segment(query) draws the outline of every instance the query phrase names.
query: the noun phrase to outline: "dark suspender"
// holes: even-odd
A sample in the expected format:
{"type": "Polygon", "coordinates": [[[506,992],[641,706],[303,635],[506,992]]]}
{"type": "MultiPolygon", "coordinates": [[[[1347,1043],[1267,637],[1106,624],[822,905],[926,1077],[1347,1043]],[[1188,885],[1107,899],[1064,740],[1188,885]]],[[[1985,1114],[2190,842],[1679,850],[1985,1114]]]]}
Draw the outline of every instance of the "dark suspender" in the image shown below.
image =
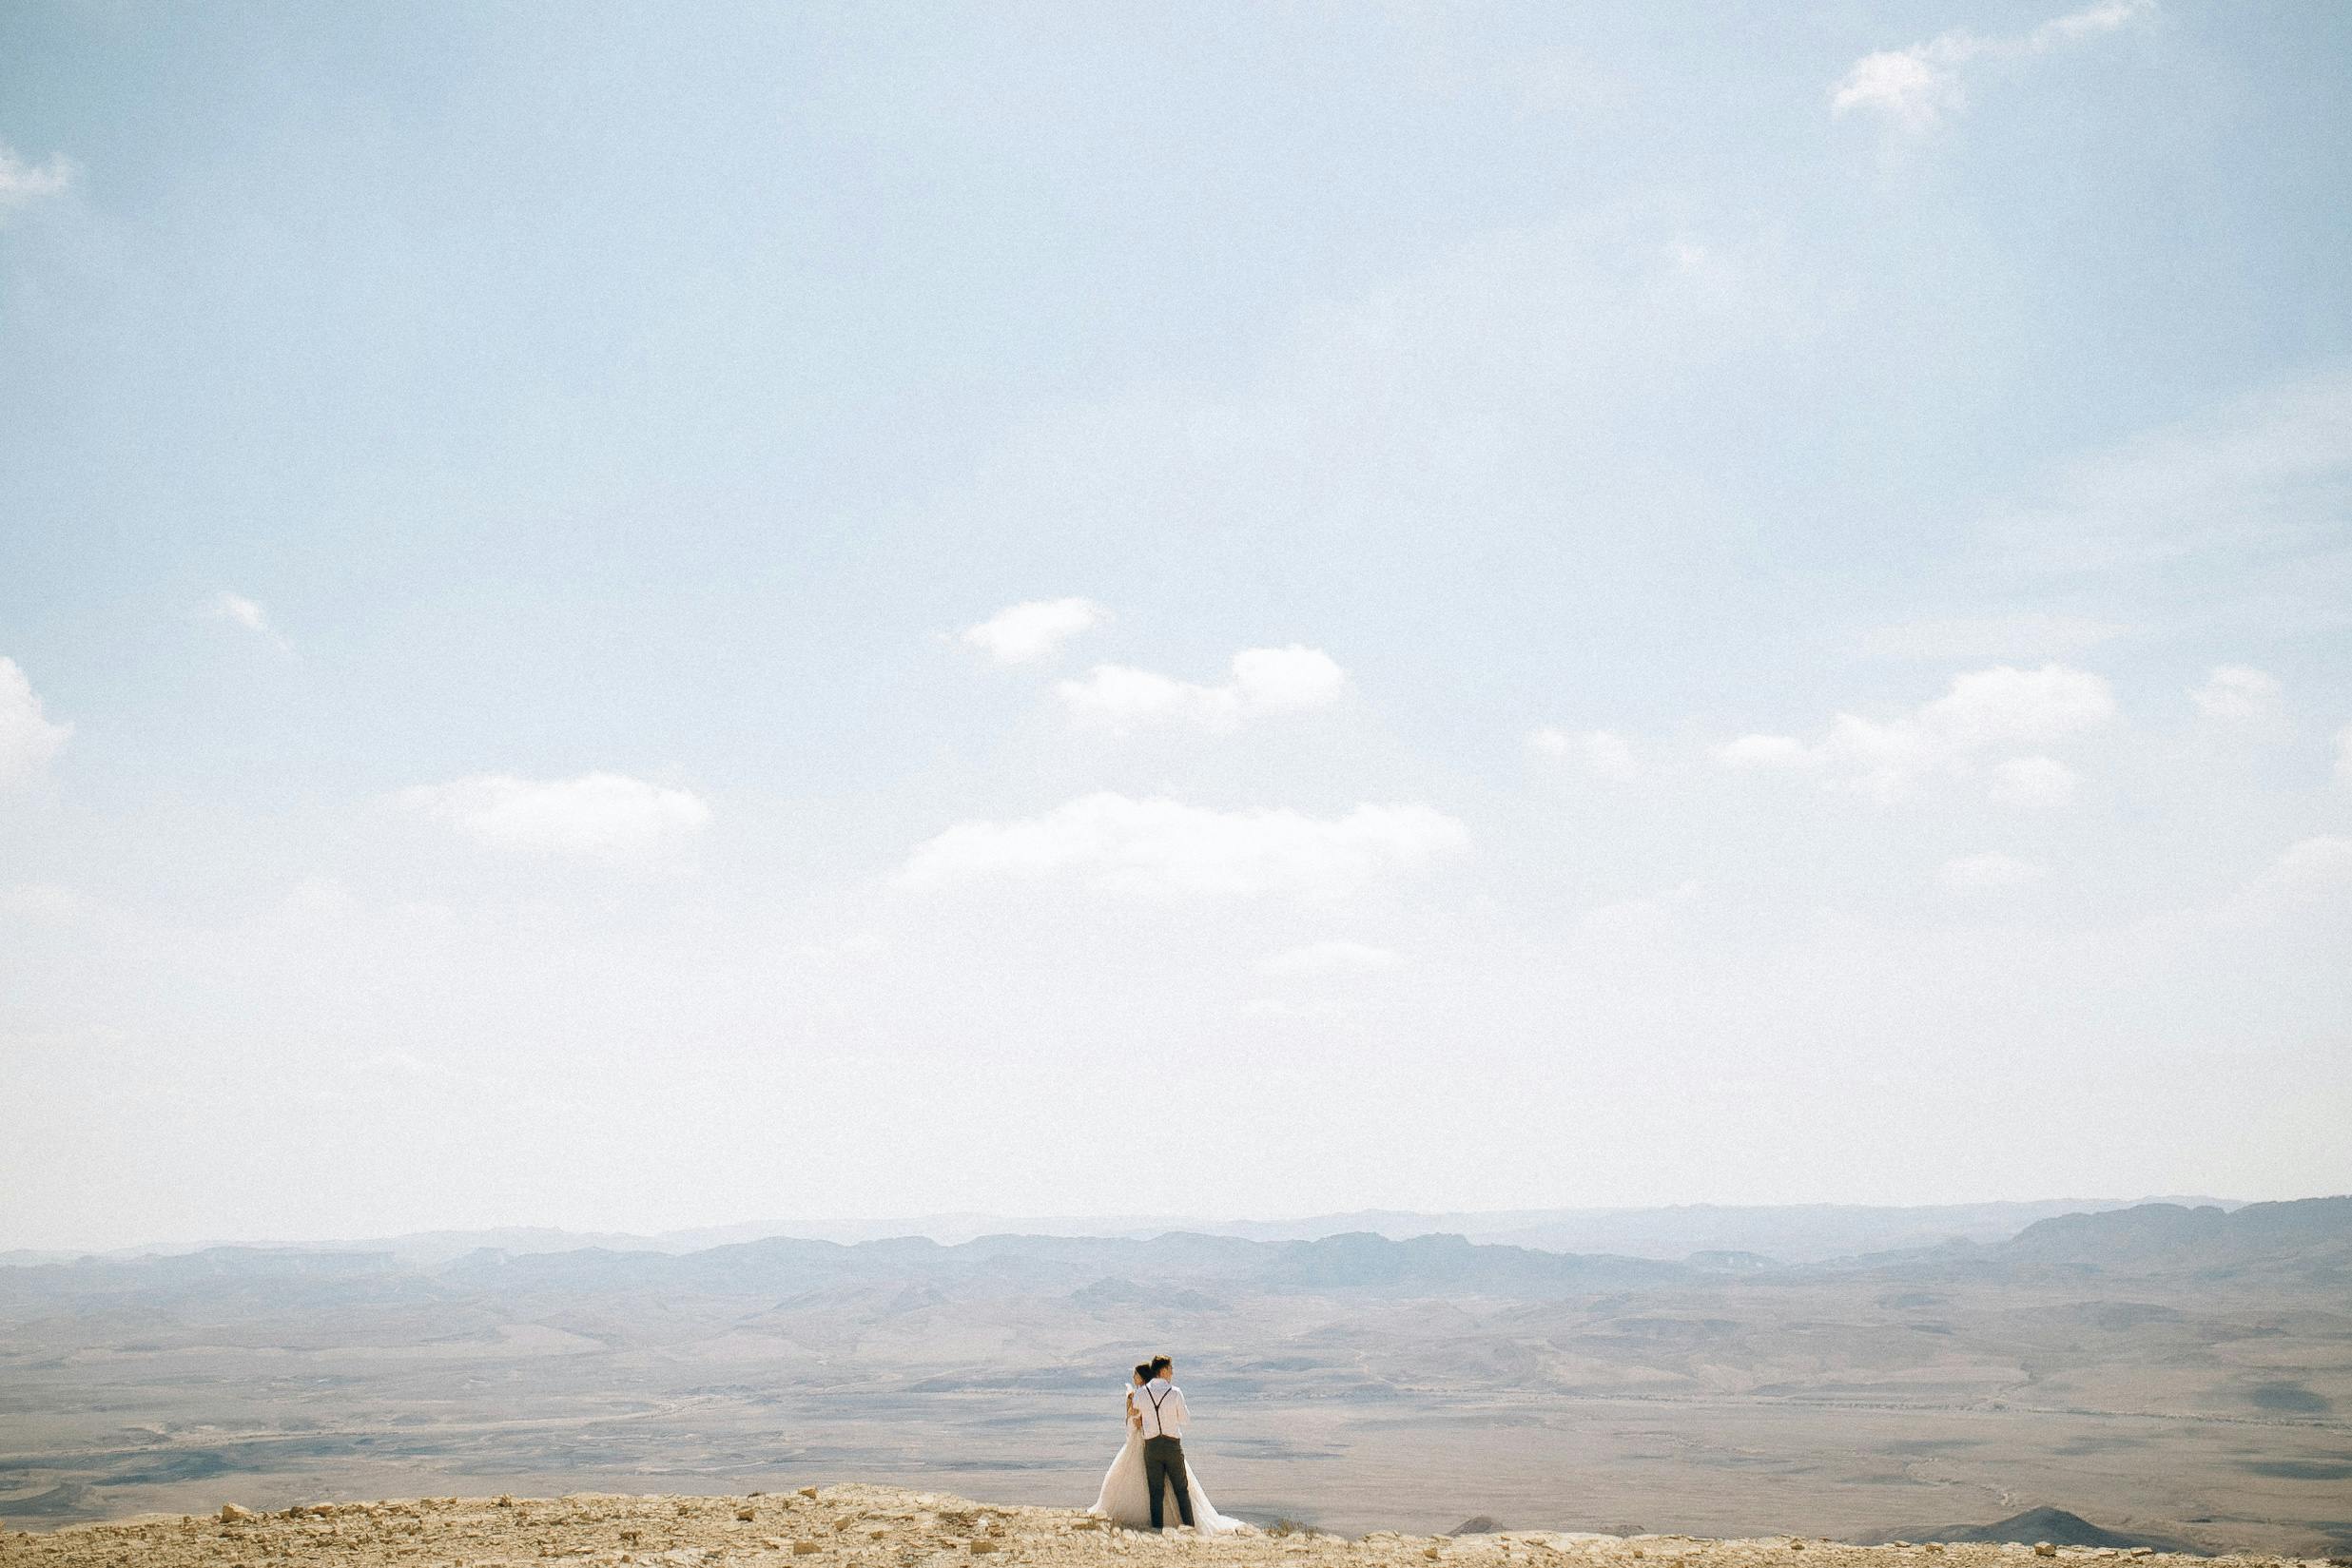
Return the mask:
{"type": "MultiPolygon", "coordinates": [[[[1151,1397],[1147,1384],[1144,1388],[1147,1398],[1152,1402],[1156,1419],[1160,1416],[1161,1407],[1167,1396],[1151,1397]]],[[[1159,1428],[1155,1436],[1165,1438],[1164,1421],[1156,1420],[1156,1423],[1159,1428]]],[[[1170,1391],[1172,1395],[1176,1391],[1172,1383],[1170,1391]]]]}

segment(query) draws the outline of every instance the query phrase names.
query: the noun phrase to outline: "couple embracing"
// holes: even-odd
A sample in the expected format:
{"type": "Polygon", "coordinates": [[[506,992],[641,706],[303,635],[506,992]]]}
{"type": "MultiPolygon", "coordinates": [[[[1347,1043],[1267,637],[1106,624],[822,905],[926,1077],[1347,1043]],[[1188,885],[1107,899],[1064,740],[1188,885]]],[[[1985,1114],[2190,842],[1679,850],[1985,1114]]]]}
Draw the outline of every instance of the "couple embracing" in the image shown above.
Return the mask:
{"type": "Polygon", "coordinates": [[[1126,1441],[1105,1477],[1098,1499],[1089,1512],[1121,1525],[1162,1530],[1172,1497],[1173,1510],[1181,1525],[1209,1535],[1244,1531],[1251,1527],[1215,1511],[1186,1461],[1181,1442],[1191,1417],[1182,1392],[1173,1382],[1173,1362],[1164,1355],[1136,1366],[1132,1382],[1123,1394],[1128,1431],[1126,1441]]]}

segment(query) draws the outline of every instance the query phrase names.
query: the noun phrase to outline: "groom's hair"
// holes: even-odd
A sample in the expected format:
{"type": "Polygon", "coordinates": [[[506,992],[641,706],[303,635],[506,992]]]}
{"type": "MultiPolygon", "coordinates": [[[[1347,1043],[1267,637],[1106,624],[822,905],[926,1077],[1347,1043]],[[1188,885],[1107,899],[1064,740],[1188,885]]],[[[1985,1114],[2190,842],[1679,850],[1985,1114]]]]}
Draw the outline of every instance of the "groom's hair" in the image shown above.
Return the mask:
{"type": "Polygon", "coordinates": [[[1149,1374],[1156,1379],[1172,1368],[1172,1359],[1164,1355],[1154,1357],[1148,1365],[1149,1374]]]}

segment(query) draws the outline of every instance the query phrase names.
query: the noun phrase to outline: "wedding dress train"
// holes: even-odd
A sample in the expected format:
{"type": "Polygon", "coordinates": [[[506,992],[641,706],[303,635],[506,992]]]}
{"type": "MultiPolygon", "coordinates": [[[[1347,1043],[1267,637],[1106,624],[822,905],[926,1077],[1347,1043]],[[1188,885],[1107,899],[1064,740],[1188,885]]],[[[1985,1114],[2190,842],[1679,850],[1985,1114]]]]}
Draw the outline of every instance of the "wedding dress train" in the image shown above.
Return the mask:
{"type": "MultiPolygon", "coordinates": [[[[1098,1500],[1088,1513],[1126,1527],[1148,1529],[1152,1520],[1140,1433],[1131,1428],[1125,1442],[1107,1472],[1098,1500]]],[[[1188,1462],[1186,1471],[1195,1525],[1203,1535],[1243,1532],[1252,1529],[1244,1521],[1217,1514],[1188,1462]]],[[[1163,1524],[1174,1527],[1181,1523],[1172,1490],[1162,1493],[1163,1524]]]]}

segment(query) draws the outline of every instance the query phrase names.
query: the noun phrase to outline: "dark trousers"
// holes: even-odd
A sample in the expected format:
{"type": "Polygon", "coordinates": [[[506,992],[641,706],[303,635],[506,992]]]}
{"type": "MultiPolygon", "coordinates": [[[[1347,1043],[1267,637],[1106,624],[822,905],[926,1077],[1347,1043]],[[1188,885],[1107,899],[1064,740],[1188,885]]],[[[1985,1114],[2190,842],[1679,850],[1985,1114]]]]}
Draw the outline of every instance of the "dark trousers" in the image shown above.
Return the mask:
{"type": "Polygon", "coordinates": [[[1193,1526],[1194,1520],[1187,1477],[1187,1468],[1180,1440],[1173,1437],[1147,1438],[1143,1444],[1143,1461],[1149,1496],[1152,1527],[1156,1532],[1163,1527],[1162,1481],[1173,1484],[1178,1514],[1184,1526],[1193,1526]]]}

